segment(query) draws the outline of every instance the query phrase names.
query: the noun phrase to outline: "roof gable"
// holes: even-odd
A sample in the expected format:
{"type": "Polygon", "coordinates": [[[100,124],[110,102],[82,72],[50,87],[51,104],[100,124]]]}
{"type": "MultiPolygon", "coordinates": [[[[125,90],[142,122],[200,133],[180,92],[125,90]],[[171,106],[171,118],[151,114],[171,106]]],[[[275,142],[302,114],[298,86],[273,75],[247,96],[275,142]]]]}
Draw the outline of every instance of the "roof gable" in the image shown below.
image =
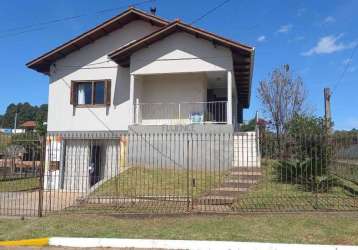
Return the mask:
{"type": "Polygon", "coordinates": [[[196,37],[208,40],[212,42],[216,45],[220,45],[232,49],[234,52],[243,56],[250,56],[253,50],[253,48],[230,40],[219,36],[215,34],[205,31],[183,23],[179,21],[175,21],[160,29],[138,40],[128,44],[116,50],[109,54],[110,58],[118,63],[118,64],[123,65],[127,64],[125,61],[129,59],[128,57],[133,53],[138,50],[164,38],[178,31],[184,31],[196,36],[196,37]]]}
{"type": "Polygon", "coordinates": [[[54,49],[31,61],[25,65],[30,68],[45,74],[49,74],[50,65],[57,60],[62,58],[71,53],[114,31],[122,27],[130,22],[134,20],[143,20],[149,22],[153,25],[160,26],[158,27],[166,26],[169,22],[161,18],[149,14],[134,8],[131,8],[110,19],[90,30],[61,45],[54,49]]]}
{"type": "Polygon", "coordinates": [[[214,46],[218,45],[226,47],[232,51],[233,59],[234,73],[238,91],[239,99],[242,103],[240,103],[245,109],[249,107],[251,91],[251,84],[253,68],[254,52],[254,48],[242,44],[222,37],[195,27],[185,24],[179,21],[175,21],[160,29],[138,40],[124,46],[112,52],[108,56],[117,63],[122,66],[129,66],[130,57],[133,53],[154,43],[176,32],[181,31],[191,34],[198,38],[204,39],[212,42],[214,46]]]}

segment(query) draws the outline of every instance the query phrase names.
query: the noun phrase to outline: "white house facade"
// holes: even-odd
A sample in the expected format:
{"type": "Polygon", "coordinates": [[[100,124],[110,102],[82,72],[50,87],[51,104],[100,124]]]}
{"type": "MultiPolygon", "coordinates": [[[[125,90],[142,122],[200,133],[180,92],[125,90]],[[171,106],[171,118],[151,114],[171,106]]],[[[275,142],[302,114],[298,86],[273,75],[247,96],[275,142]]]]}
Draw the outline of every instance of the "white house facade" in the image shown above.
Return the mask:
{"type": "MultiPolygon", "coordinates": [[[[201,131],[235,131],[242,120],[243,108],[249,108],[254,58],[254,48],[230,40],[186,24],[178,20],[171,22],[136,9],[130,9],[28,63],[28,67],[49,76],[48,145],[45,186],[65,189],[76,184],[76,190],[89,190],[105,179],[118,175],[121,171],[121,155],[125,154],[127,141],[123,140],[116,146],[118,141],[113,134],[128,131],[155,131],[159,127],[165,125],[192,125],[201,131]],[[88,170],[93,168],[97,179],[88,181],[92,173],[88,170]],[[103,134],[112,134],[111,141],[104,141],[103,134]],[[82,134],[91,135],[91,140],[83,140],[82,134]],[[81,152],[81,159],[75,155],[81,152]]],[[[239,162],[241,157],[236,156],[235,162],[239,162]]]]}

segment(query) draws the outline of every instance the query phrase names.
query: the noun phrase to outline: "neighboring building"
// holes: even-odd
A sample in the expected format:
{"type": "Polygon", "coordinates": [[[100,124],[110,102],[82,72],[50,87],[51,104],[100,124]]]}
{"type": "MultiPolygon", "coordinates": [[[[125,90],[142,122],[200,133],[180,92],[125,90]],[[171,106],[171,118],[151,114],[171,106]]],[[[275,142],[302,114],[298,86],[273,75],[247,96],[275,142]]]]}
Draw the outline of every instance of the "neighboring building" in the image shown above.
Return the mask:
{"type": "Polygon", "coordinates": [[[25,129],[18,129],[4,128],[0,128],[0,133],[9,134],[14,134],[25,133],[25,129]]]}
{"type": "Polygon", "coordinates": [[[19,126],[27,132],[30,132],[35,130],[36,126],[36,122],[34,121],[27,121],[23,123],[19,126]]]}
{"type": "MultiPolygon", "coordinates": [[[[113,161],[103,160],[109,150],[113,150],[114,145],[101,142],[99,134],[108,132],[135,131],[158,131],[158,125],[184,125],[195,124],[198,131],[235,131],[243,118],[243,108],[249,108],[254,58],[254,48],[228,39],[184,23],[178,20],[171,22],[136,9],[131,8],[122,13],[28,63],[28,67],[49,76],[49,88],[48,131],[50,135],[62,135],[54,140],[50,154],[52,170],[56,173],[65,167],[73,157],[72,152],[82,150],[87,160],[79,163],[84,170],[80,174],[88,177],[87,169],[93,159],[102,155],[102,166],[96,166],[96,170],[103,178],[107,171],[97,170],[107,164],[113,165],[113,161]],[[80,134],[86,134],[98,139],[97,143],[82,147],[76,139],[68,140],[64,143],[60,141],[80,134]]],[[[60,174],[79,175],[75,167],[60,174]]],[[[51,181],[52,185],[62,182],[62,187],[66,185],[61,176],[59,180],[51,181]]],[[[76,185],[83,186],[80,180],[76,185]]]]}

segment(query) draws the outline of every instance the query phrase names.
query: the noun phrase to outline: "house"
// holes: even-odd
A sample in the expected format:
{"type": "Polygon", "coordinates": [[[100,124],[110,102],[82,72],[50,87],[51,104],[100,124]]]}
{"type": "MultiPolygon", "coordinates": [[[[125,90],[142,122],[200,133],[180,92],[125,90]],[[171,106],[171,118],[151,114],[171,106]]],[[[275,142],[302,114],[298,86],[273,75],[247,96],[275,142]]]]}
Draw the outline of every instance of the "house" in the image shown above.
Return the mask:
{"type": "MultiPolygon", "coordinates": [[[[185,23],[179,20],[170,21],[134,8],[129,9],[58,47],[27,63],[27,67],[49,76],[49,88],[48,131],[55,139],[49,140],[48,167],[57,177],[68,174],[72,176],[83,176],[81,180],[72,181],[67,185],[77,185],[74,189],[88,188],[88,166],[101,157],[101,163],[95,164],[95,173],[102,179],[107,175],[116,175],[119,170],[102,171],[108,165],[119,165],[117,156],[108,156],[108,152],[116,148],[117,139],[103,141],[110,131],[111,136],[128,131],[163,132],[163,126],[189,125],[195,131],[213,131],[220,132],[237,130],[243,118],[243,109],[248,108],[250,104],[251,84],[254,60],[254,48],[231,40],[185,23]],[[81,150],[86,160],[76,162],[77,166],[64,170],[70,161],[75,162],[77,158],[72,154],[81,150]],[[83,136],[89,136],[97,141],[83,145],[83,136]],[[77,172],[80,167],[83,171],[77,172]]],[[[62,176],[51,184],[66,186],[62,176]]],[[[94,186],[95,180],[89,186],[94,186]]]]}
{"type": "Polygon", "coordinates": [[[36,127],[36,122],[34,121],[27,121],[23,123],[19,126],[27,132],[34,131],[36,127]]]}

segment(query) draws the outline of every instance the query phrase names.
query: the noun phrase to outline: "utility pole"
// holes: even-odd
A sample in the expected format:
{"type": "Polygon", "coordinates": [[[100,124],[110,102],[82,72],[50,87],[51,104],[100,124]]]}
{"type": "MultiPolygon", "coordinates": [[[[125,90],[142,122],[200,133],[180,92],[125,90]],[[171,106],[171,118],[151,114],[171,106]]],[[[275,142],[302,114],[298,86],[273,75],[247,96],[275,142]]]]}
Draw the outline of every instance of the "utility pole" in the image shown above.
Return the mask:
{"type": "Polygon", "coordinates": [[[324,88],[324,97],[325,115],[325,124],[327,133],[331,133],[331,119],[332,121],[331,112],[331,101],[330,103],[331,96],[331,92],[330,88],[324,88]]]}
{"type": "Polygon", "coordinates": [[[16,108],[16,111],[14,119],[14,133],[16,133],[17,127],[17,119],[18,113],[16,108]]]}

